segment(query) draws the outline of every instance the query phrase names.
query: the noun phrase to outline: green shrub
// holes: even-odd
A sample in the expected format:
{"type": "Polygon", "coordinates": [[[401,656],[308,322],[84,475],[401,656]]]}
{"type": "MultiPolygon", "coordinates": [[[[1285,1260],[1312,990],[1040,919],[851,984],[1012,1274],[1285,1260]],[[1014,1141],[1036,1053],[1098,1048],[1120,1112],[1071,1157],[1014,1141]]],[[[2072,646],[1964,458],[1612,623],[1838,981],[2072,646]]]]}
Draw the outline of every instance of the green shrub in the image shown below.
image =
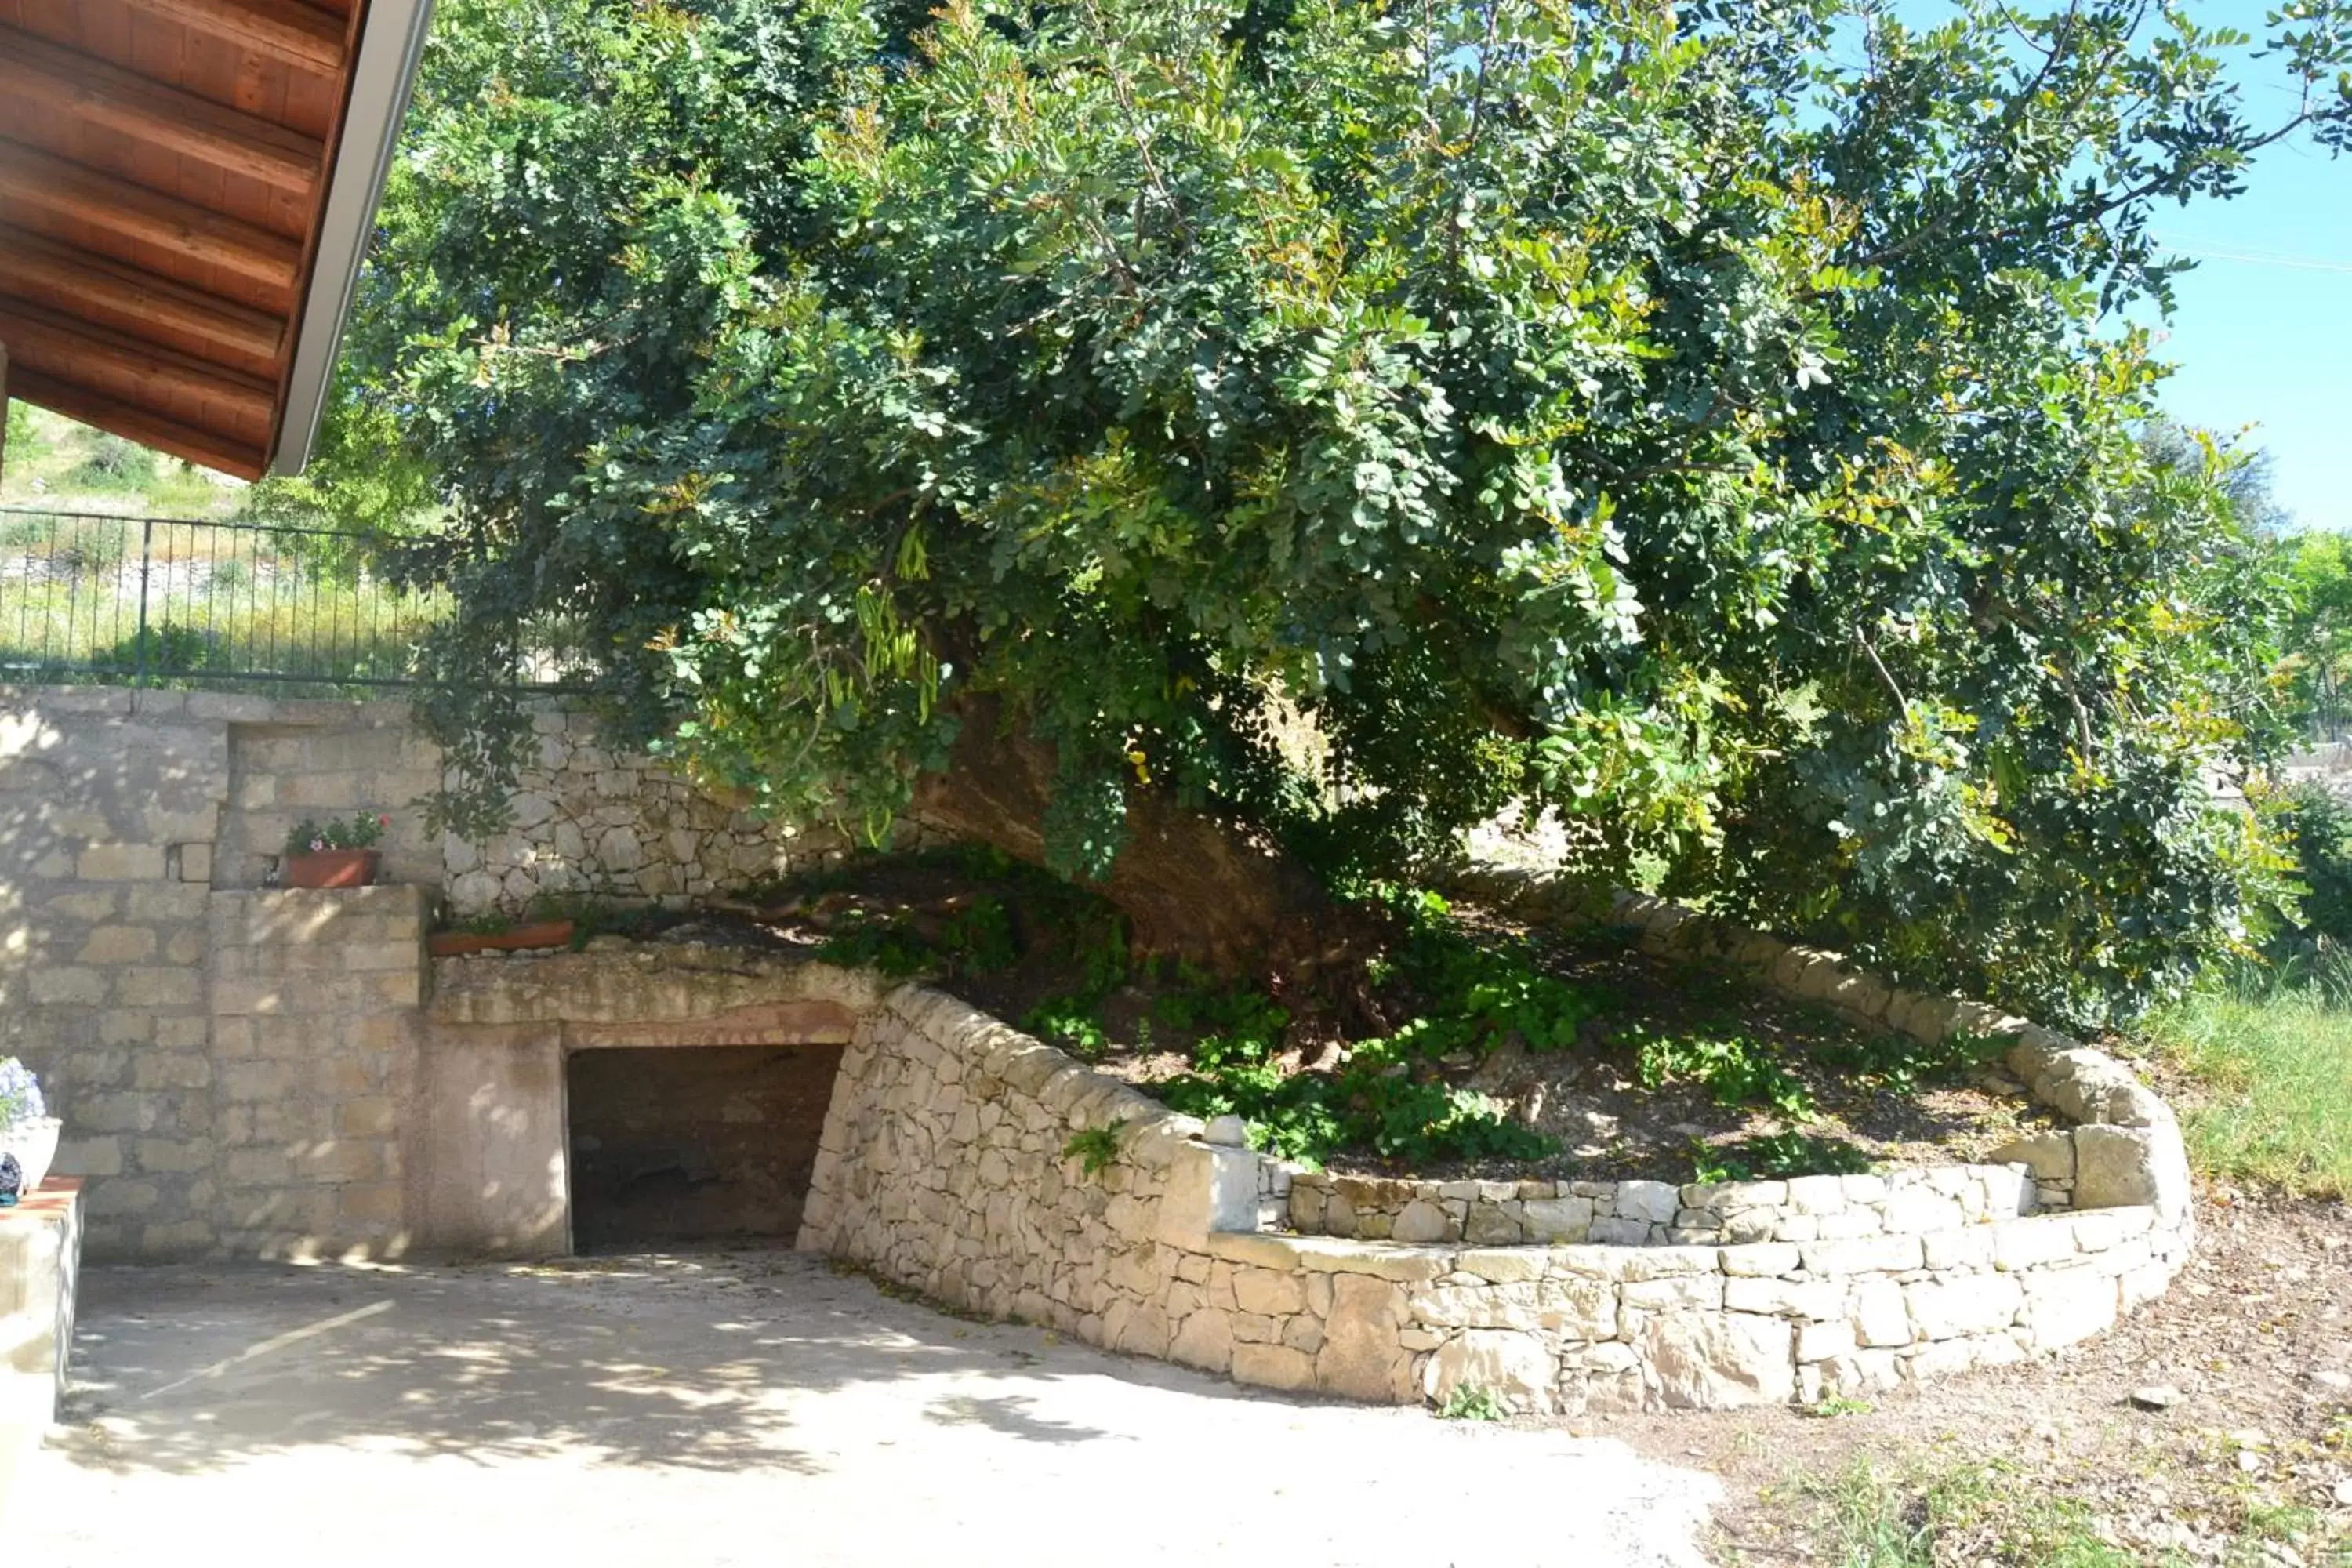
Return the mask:
{"type": "Polygon", "coordinates": [[[1809,1121],[1817,1112],[1810,1088],[1776,1059],[1770,1047],[1742,1033],[1672,1036],[1643,1030],[1637,1038],[1637,1073],[1643,1088],[1654,1090],[1676,1081],[1698,1082],[1719,1106],[1762,1106],[1790,1121],[1809,1121]]]}
{"type": "Polygon", "coordinates": [[[2272,808],[2273,819],[2294,857],[2296,879],[2305,885],[2298,935],[2305,940],[2320,939],[2335,943],[2352,944],[2352,804],[2322,785],[2312,783],[2286,792],[2272,808]]]}
{"type": "Polygon", "coordinates": [[[854,910],[845,912],[846,927],[833,933],[817,948],[817,957],[847,967],[869,967],[897,978],[929,973],[952,977],[960,974],[992,973],[1010,966],[1020,956],[1009,912],[1000,900],[980,897],[940,921],[935,935],[927,935],[908,917],[854,910]]]}
{"type": "Polygon", "coordinates": [[[1082,996],[1068,994],[1047,998],[1030,1010],[1022,1022],[1023,1028],[1087,1061],[1097,1060],[1108,1050],[1109,1040],[1097,1015],[1097,1005],[1082,996]]]}
{"type": "Polygon", "coordinates": [[[1832,1041],[1812,1047],[1812,1058],[1855,1079],[1874,1083],[1906,1095],[1925,1085],[1957,1082],[1975,1069],[2002,1057],[2014,1043],[2011,1037],[1955,1033],[1931,1044],[1890,1032],[1857,1040],[1832,1041]]]}
{"type": "Polygon", "coordinates": [[[1413,1050],[1433,1059],[1467,1049],[1483,1056],[1515,1036],[1527,1049],[1543,1053],[1571,1047],[1585,1024],[1609,1011],[1617,999],[1603,988],[1579,985],[1540,972],[1527,943],[1471,937],[1453,924],[1447,901],[1433,892],[1383,885],[1372,894],[1396,918],[1405,932],[1390,967],[1394,978],[1428,1002],[1428,1016],[1409,1025],[1413,1050]]]}
{"type": "Polygon", "coordinates": [[[1699,1183],[1772,1180],[1801,1175],[1867,1173],[1872,1163],[1867,1150],[1841,1139],[1825,1138],[1791,1131],[1750,1136],[1724,1145],[1700,1145],[1693,1151],[1693,1180],[1699,1183]]]}
{"type": "Polygon", "coordinates": [[[1440,1419],[1489,1422],[1502,1420],[1506,1413],[1497,1396],[1492,1390],[1475,1384],[1461,1384],[1451,1390],[1438,1412],[1440,1419]]]}
{"type": "Polygon", "coordinates": [[[871,968],[889,977],[904,978],[938,970],[940,955],[932,944],[908,924],[888,918],[858,918],[863,912],[853,911],[853,922],[828,935],[814,952],[817,959],[847,968],[871,968]]]}
{"type": "Polygon", "coordinates": [[[98,492],[142,492],[156,483],[158,477],[157,453],[110,433],[98,433],[81,459],[66,474],[64,482],[69,489],[98,492]]]}
{"type": "Polygon", "coordinates": [[[982,897],[953,911],[941,921],[936,945],[947,956],[952,973],[992,973],[1013,966],[1019,955],[1009,910],[1000,900],[982,897]]]}
{"type": "Polygon", "coordinates": [[[92,656],[94,668],[116,671],[143,670],[151,676],[165,678],[195,674],[216,663],[218,651],[216,640],[204,630],[166,621],[134,633],[92,656]]]}

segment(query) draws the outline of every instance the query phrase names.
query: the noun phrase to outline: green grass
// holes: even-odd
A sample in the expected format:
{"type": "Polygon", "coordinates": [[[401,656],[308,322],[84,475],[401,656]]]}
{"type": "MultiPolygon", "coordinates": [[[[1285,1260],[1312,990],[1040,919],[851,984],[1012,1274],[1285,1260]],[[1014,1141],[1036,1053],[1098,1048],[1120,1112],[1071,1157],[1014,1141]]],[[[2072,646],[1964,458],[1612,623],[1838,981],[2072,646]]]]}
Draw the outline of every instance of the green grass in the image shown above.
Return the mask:
{"type": "Polygon", "coordinates": [[[2158,1051],[2211,1088],[2202,1102],[2185,1108],[2184,1121],[2193,1160],[2209,1174],[2321,1197],[2352,1197],[2352,1010],[2335,1004],[2327,987],[2308,983],[2263,990],[2245,984],[2207,992],[2148,1019],[2144,1032],[2158,1051]]]}
{"type": "Polygon", "coordinates": [[[2036,1568],[2130,1568],[2141,1559],[2103,1541],[2093,1530],[2088,1510],[2074,1500],[2046,1496],[2003,1476],[1998,1465],[1963,1465],[1943,1469],[1890,1468],[1863,1460],[1829,1480],[1809,1483],[1805,1489],[1824,1517],[1832,1563],[1842,1568],[1933,1568],[1945,1560],[2032,1564],[2036,1568]]]}
{"type": "Polygon", "coordinates": [[[217,482],[182,459],[142,448],[59,416],[17,402],[9,405],[5,473],[0,475],[0,505],[128,510],[178,516],[224,516],[235,510],[246,487],[217,482]]]}

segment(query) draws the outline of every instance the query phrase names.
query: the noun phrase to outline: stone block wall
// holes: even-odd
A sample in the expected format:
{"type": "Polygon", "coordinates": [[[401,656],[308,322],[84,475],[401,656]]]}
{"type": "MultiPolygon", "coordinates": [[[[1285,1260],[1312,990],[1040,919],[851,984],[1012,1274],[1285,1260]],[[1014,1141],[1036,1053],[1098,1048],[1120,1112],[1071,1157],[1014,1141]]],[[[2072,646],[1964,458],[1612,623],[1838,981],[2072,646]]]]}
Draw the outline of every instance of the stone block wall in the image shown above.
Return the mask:
{"type": "MultiPolygon", "coordinates": [[[[836,863],[851,850],[853,841],[827,825],[799,826],[764,822],[735,804],[702,793],[656,759],[615,749],[598,733],[592,714],[551,702],[538,707],[532,717],[539,756],[520,779],[509,829],[478,845],[451,835],[443,844],[444,879],[452,910],[462,917],[491,911],[520,912],[541,893],[586,892],[677,904],[836,863]]],[[[907,850],[937,841],[939,836],[909,817],[893,824],[891,847],[907,850]]]]}
{"type": "Polygon", "coordinates": [[[348,889],[221,892],[212,899],[209,984],[215,1074],[215,1124],[209,1145],[187,1151],[186,1169],[207,1173],[210,1201],[169,1247],[142,1247],[280,1258],[318,1252],[392,1258],[407,1248],[412,1226],[406,1209],[404,1132],[415,1126],[428,890],[409,885],[348,889]]]}
{"type": "MultiPolygon", "coordinates": [[[[637,1053],[730,1046],[790,1047],[835,1059],[881,997],[877,976],[776,953],[672,940],[638,944],[604,935],[582,951],[491,954],[436,960],[422,1054],[409,1203],[419,1247],[438,1253],[525,1257],[561,1255],[572,1247],[575,1179],[566,1104],[567,1058],[614,1049],[637,1053]]],[[[829,1103],[835,1087],[828,1082],[816,1090],[829,1103]]]]}
{"type": "Polygon", "coordinates": [[[212,1194],[197,1179],[209,1161],[213,1084],[205,980],[213,847],[228,792],[227,724],[184,695],[79,689],[27,694],[0,689],[0,1054],[22,1057],[40,1077],[52,1111],[65,1120],[56,1172],[89,1177],[82,1214],[93,1255],[176,1246],[182,1226],[212,1194]]]}
{"type": "MultiPolygon", "coordinates": [[[[613,1046],[844,1044],[799,1239],[954,1304],[1048,1322],[1095,1343],[1180,1361],[1268,1386],[1402,1402],[1475,1384],[1531,1408],[1728,1405],[1869,1388],[2069,1343],[2162,1289],[2190,1243],[2186,1158],[2170,1110],[2112,1059],[1988,1007],[1893,990],[1822,953],[1714,927],[1652,900],[1619,907],[1651,946],[1695,946],[1751,964],[1767,982],[1928,1039],[1959,1027],[2011,1037],[2011,1070],[2079,1126],[2019,1145],[2000,1171],[1681,1189],[1656,1184],[1401,1194],[1385,1240],[1266,1230],[1292,1214],[1332,1228],[1339,1190],[1249,1152],[1237,1124],[1211,1131],[945,995],[786,958],[667,943],[425,963],[420,940],[455,852],[400,816],[391,862],[408,886],[313,893],[254,887],[291,816],[383,808],[429,769],[383,709],[81,689],[0,692],[0,1048],[31,1062],[67,1125],[58,1172],[83,1177],[93,1258],[562,1252],[569,1247],[563,1055],[613,1046]],[[2063,1195],[2074,1212],[2021,1215],[2028,1204],[2063,1195]]],[[[603,869],[632,768],[595,766],[567,718],[549,731],[548,853],[562,859],[568,821],[603,869]]],[[[748,846],[689,809],[686,828],[645,820],[636,894],[681,898],[748,846]],[[641,875],[654,863],[677,871],[677,895],[641,875]]],[[[1506,890],[1540,918],[1544,887],[1506,890]]],[[[833,852],[779,836],[774,856],[833,852]]]]}
{"type": "Polygon", "coordinates": [[[229,795],[212,881],[222,888],[255,888],[273,880],[290,832],[299,822],[379,814],[393,817],[381,846],[383,880],[431,887],[442,880],[441,843],[425,830],[415,804],[439,785],[442,777],[439,750],[413,731],[404,702],[283,701],[261,697],[191,694],[188,700],[228,721],[229,795]]]}
{"type": "Polygon", "coordinates": [[[551,705],[539,712],[542,762],[521,799],[533,870],[484,891],[482,869],[509,851],[428,835],[416,804],[442,781],[440,754],[413,730],[406,703],[296,701],[247,695],[85,687],[0,687],[0,1052],[27,1060],[65,1124],[57,1172],[85,1178],[89,1251],[97,1259],[384,1249],[417,1234],[394,1194],[417,1178],[378,1127],[415,1081],[416,956],[402,982],[389,951],[411,948],[431,908],[463,888],[511,910],[541,886],[677,900],[805,866],[842,848],[838,837],[766,827],[685,789],[656,766],[601,750],[585,718],[551,705]],[[271,889],[289,830],[301,819],[388,814],[381,888],[324,906],[313,895],[271,889]]]}
{"type": "Polygon", "coordinates": [[[1385,1279],[1303,1268],[1288,1256],[1276,1268],[1218,1255],[1219,1231],[1254,1232],[1258,1217],[1260,1160],[1247,1150],[1203,1142],[1204,1127],[953,998],[913,984],[890,992],[862,1020],[846,1053],[820,1147],[799,1245],[858,1261],[936,1300],[977,1311],[1048,1324],[1094,1344],[1192,1364],[1269,1386],[1393,1399],[1388,1363],[1396,1352],[1385,1279]],[[1069,1149],[1074,1133],[1114,1129],[1117,1154],[1096,1171],[1069,1149]]]}
{"type": "Polygon", "coordinates": [[[2035,1186],[2011,1163],[1895,1170],[1881,1174],[1814,1175],[1781,1180],[1675,1184],[1653,1181],[1421,1181],[1294,1172],[1287,1213],[1291,1226],[1301,1233],[1422,1243],[1466,1240],[1480,1245],[1601,1243],[1636,1246],[1809,1242],[1887,1234],[1924,1234],[2032,1214],[2039,1199],[2035,1186]]]}

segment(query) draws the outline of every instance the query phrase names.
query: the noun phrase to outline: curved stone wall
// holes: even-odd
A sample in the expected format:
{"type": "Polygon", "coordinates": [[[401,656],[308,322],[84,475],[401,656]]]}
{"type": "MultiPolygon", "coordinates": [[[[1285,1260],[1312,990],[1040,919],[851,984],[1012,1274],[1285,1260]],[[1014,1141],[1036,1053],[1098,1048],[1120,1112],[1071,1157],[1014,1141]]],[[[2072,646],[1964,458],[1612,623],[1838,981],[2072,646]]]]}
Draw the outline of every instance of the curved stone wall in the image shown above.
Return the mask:
{"type": "MultiPolygon", "coordinates": [[[[1392,1403],[1438,1398],[1472,1384],[1522,1410],[1701,1408],[1864,1393],[1977,1365],[2001,1363],[2084,1339],[2165,1289],[2191,1244],[2186,1158],[2169,1110],[2112,1058],[1988,1007],[1892,990],[1821,953],[1702,924],[1672,905],[1628,898],[1617,909],[1650,945],[1702,948],[1753,964],[1768,982],[1928,1038],[1960,1028],[2014,1036],[2008,1064],[2039,1098],[2084,1124],[2029,1141],[2000,1165],[1675,1189],[1664,1184],[1403,1184],[1355,1209],[1359,1188],[1206,1140],[1207,1129],[952,998],[911,984],[890,993],[858,1022],[835,1092],[801,1240],[955,1306],[1049,1324],[1091,1343],[1195,1364],[1252,1384],[1392,1403]],[[1392,1202],[1388,1240],[1274,1229],[1286,1217],[1330,1226],[1339,1201],[1361,1218],[1392,1202]],[[1111,1131],[1091,1170],[1074,1133],[1111,1131]]],[[[1524,882],[1500,890],[1539,909],[1549,889],[1524,882]]]]}

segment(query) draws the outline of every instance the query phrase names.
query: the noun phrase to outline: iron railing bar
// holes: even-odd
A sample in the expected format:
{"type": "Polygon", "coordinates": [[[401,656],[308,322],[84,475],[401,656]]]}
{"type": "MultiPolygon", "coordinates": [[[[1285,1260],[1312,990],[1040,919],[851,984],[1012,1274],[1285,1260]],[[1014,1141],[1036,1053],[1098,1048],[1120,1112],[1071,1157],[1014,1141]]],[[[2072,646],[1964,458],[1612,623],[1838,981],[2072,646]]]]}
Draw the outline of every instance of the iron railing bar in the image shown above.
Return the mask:
{"type": "Polygon", "coordinates": [[[133,679],[134,685],[142,686],[146,684],[150,664],[147,642],[150,616],[149,605],[154,520],[149,519],[143,521],[137,621],[136,668],[133,679]]]}
{"type": "MultiPolygon", "coordinates": [[[[319,686],[322,688],[360,687],[410,689],[456,689],[452,683],[422,680],[403,677],[325,677],[301,673],[253,671],[233,674],[195,674],[167,677],[188,683],[231,687],[250,682],[319,686]]],[[[0,661],[0,671],[33,674],[82,675],[111,673],[85,665],[0,661]]],[[[592,686],[572,683],[538,684],[513,682],[515,689],[552,695],[588,695],[595,689],[592,686]]]]}
{"type": "MultiPolygon", "coordinates": [[[[79,605],[79,573],[78,560],[76,569],[68,574],[68,600],[65,629],[66,633],[66,646],[68,649],[72,645],[72,636],[79,605]]],[[[53,546],[52,554],[52,570],[55,563],[55,551],[53,546]]],[[[47,642],[45,635],[44,647],[47,652],[47,642]]],[[[68,545],[69,552],[75,547],[68,545]]]]}

